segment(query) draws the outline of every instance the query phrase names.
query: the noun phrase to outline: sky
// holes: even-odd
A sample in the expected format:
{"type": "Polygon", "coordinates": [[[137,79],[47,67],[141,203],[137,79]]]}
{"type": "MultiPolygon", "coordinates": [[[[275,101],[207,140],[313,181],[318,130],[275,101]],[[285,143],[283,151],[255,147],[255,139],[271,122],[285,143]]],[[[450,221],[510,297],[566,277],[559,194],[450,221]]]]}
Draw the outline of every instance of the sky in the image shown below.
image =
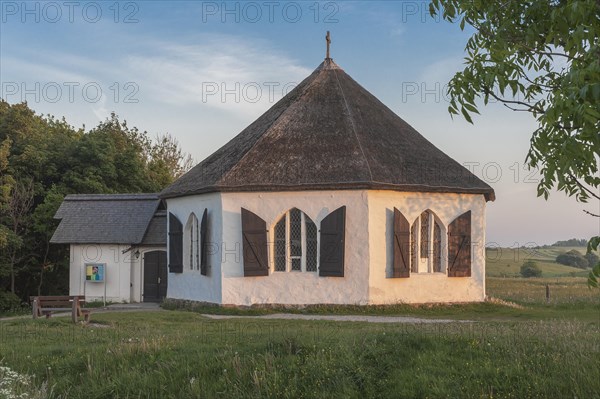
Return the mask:
{"type": "Polygon", "coordinates": [[[599,220],[585,215],[583,209],[598,213],[597,204],[581,204],[561,193],[552,193],[548,202],[535,196],[539,175],[525,166],[530,137],[537,124],[529,114],[513,112],[494,102],[483,109],[472,125],[460,118],[451,118],[447,111],[448,101],[445,89],[453,74],[463,68],[464,45],[473,32],[429,16],[426,1],[70,1],[28,2],[0,0],[0,96],[11,104],[26,101],[35,112],[66,119],[72,126],[91,129],[113,112],[153,137],[168,132],[178,139],[183,149],[199,162],[226,143],[312,72],[325,58],[325,31],[331,31],[331,56],[347,73],[444,152],[466,166],[496,190],[496,202],[488,202],[486,244],[516,247],[548,244],[567,238],[585,238],[600,234],[599,220]]]}

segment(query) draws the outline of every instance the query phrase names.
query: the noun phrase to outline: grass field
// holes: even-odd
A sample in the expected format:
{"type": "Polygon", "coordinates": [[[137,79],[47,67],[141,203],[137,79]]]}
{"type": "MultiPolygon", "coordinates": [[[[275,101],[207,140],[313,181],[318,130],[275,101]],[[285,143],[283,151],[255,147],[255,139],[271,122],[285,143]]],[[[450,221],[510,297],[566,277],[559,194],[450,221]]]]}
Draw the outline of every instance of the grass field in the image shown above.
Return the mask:
{"type": "Polygon", "coordinates": [[[161,312],[117,313],[94,313],[90,325],[73,325],[67,317],[44,320],[19,319],[0,322],[0,398],[53,398],[327,398],[331,397],[358,398],[382,397],[439,398],[600,398],[600,291],[587,289],[585,277],[572,277],[569,268],[553,263],[553,248],[532,255],[541,263],[544,278],[502,277],[501,268],[517,270],[524,259],[520,249],[508,267],[488,264],[487,293],[493,300],[480,304],[363,306],[314,306],[301,309],[239,309],[193,306],[161,312]],[[457,320],[446,324],[378,324],[359,322],[237,319],[215,320],[204,317],[200,313],[256,315],[282,312],[319,314],[402,315],[431,319],[440,318],[457,320]],[[550,287],[550,301],[546,301],[546,285],[550,287]]]}
{"type": "Polygon", "coordinates": [[[304,321],[209,320],[191,312],[166,311],[157,313],[97,314],[91,326],[73,326],[67,319],[41,320],[21,320],[2,323],[2,362],[21,374],[33,375],[30,391],[45,385],[49,397],[90,398],[181,398],[222,397],[226,398],[371,397],[524,398],[536,397],[559,398],[595,398],[600,392],[600,380],[598,336],[598,323],[571,321],[456,323],[432,325],[380,325],[364,323],[304,321]]]}
{"type": "Polygon", "coordinates": [[[559,254],[575,249],[582,254],[586,253],[586,247],[549,247],[540,249],[526,248],[504,248],[486,249],[486,275],[489,277],[520,277],[520,266],[527,260],[534,260],[542,270],[542,277],[584,277],[588,275],[589,271],[559,264],[554,261],[559,254]]]}

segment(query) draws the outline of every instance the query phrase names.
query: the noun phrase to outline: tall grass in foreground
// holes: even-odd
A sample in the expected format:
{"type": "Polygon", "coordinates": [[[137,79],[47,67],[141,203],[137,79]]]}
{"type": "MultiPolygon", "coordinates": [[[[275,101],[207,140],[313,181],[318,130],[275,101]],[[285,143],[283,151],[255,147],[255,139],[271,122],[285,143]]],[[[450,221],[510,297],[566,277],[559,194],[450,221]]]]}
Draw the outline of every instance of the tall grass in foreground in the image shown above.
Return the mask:
{"type": "Polygon", "coordinates": [[[99,314],[93,317],[97,325],[75,326],[64,320],[20,320],[0,323],[0,359],[19,373],[33,375],[36,385],[47,383],[53,397],[84,398],[184,398],[188,397],[261,398],[337,397],[352,398],[382,397],[477,398],[595,398],[600,392],[599,323],[571,321],[554,321],[507,323],[463,323],[404,325],[260,320],[208,320],[194,313],[173,311],[153,313],[99,314]]]}

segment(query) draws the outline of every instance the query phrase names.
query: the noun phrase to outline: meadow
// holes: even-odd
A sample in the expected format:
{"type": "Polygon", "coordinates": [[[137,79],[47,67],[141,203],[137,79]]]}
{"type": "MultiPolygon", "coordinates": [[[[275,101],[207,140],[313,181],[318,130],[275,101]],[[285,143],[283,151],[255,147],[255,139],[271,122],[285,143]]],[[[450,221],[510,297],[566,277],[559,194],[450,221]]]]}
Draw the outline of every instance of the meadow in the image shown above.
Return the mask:
{"type": "Polygon", "coordinates": [[[429,398],[600,398],[600,291],[587,289],[584,277],[557,276],[555,266],[541,278],[497,277],[493,271],[486,281],[488,294],[495,299],[480,304],[367,306],[317,306],[300,309],[226,309],[211,307],[190,307],[152,312],[95,313],[89,325],[72,325],[67,317],[46,320],[16,319],[0,322],[0,397],[18,397],[85,398],[328,398],[408,397],[429,398]],[[427,319],[445,318],[456,322],[432,324],[386,324],[297,320],[209,319],[201,313],[260,315],[279,311],[325,314],[411,315],[427,319]],[[551,299],[546,303],[545,286],[550,285],[551,299]]]}

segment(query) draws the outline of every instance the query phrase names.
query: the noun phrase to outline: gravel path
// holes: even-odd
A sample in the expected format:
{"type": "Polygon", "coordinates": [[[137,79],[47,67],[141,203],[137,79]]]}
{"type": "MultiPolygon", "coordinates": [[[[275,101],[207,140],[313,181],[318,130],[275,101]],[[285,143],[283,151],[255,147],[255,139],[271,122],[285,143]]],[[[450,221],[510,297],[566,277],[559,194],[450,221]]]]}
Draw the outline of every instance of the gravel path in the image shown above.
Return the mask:
{"type": "MultiPolygon", "coordinates": [[[[279,313],[273,314],[254,316],[202,314],[203,317],[216,320],[235,319],[294,320],[322,320],[327,321],[350,322],[384,323],[431,324],[439,323],[468,322],[473,322],[468,320],[436,319],[421,318],[404,316],[382,316],[360,315],[316,315],[304,314],[279,313]]],[[[150,303],[141,303],[139,304],[117,304],[108,306],[104,308],[94,308],[92,311],[92,321],[94,314],[119,312],[140,311],[163,311],[158,304],[150,303]]],[[[0,318],[0,321],[7,321],[22,318],[31,318],[31,315],[25,315],[5,318],[0,318]]],[[[71,315],[70,311],[63,313],[56,313],[52,317],[66,317],[71,315]]]]}
{"type": "Polygon", "coordinates": [[[465,322],[473,322],[468,320],[434,319],[430,319],[401,316],[376,316],[354,315],[314,315],[281,313],[283,314],[274,314],[258,316],[217,315],[211,314],[202,314],[202,316],[212,319],[258,319],[281,320],[319,320],[334,321],[357,322],[380,323],[408,323],[413,324],[420,323],[427,324],[442,323],[465,322]]]}

